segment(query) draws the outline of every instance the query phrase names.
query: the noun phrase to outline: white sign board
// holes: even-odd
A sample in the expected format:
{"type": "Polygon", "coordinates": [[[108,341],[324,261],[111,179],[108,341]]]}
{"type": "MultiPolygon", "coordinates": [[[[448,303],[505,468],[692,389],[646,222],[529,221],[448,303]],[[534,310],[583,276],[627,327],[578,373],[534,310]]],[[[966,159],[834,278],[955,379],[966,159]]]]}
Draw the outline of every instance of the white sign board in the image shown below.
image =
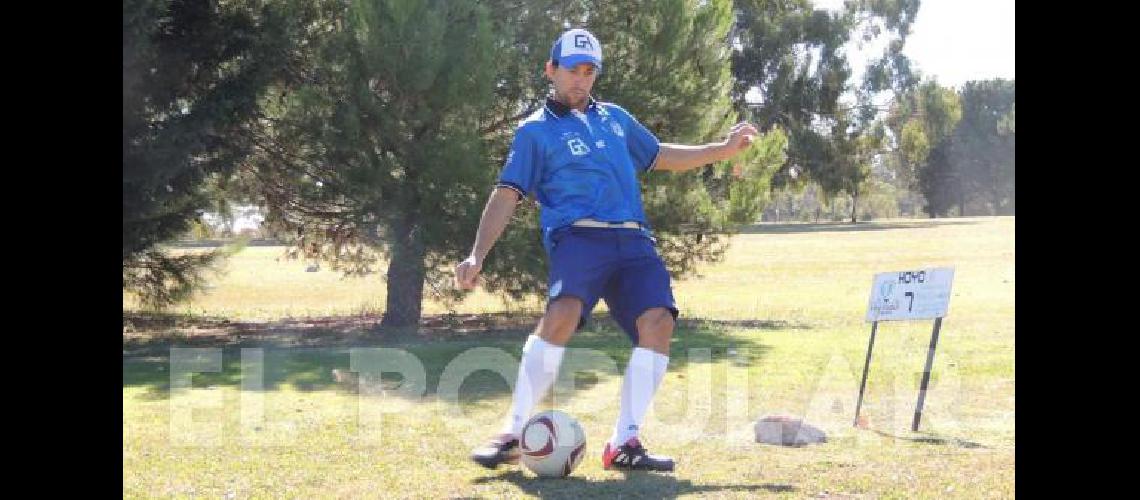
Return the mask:
{"type": "Polygon", "coordinates": [[[898,320],[932,319],[946,316],[947,312],[954,272],[954,267],[930,268],[911,271],[879,273],[874,276],[866,318],[867,322],[898,320]]]}

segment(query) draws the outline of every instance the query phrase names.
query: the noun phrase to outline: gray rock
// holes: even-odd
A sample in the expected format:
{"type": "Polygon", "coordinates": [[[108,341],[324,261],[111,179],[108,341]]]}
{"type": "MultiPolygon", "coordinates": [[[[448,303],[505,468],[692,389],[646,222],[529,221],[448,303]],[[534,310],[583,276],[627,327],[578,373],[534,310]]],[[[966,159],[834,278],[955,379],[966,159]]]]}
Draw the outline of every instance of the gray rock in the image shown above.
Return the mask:
{"type": "Polygon", "coordinates": [[[763,417],[755,422],[754,429],[756,442],[785,446],[804,446],[808,444],[827,442],[826,433],[815,427],[805,423],[800,419],[788,416],[777,415],[763,417]]]}

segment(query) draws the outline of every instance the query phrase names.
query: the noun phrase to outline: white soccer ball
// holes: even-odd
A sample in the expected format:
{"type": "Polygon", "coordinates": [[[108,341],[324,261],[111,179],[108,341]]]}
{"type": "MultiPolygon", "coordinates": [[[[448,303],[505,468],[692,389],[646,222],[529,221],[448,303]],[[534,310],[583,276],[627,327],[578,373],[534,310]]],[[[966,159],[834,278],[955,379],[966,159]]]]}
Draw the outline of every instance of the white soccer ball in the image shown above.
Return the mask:
{"type": "Polygon", "coordinates": [[[565,413],[557,410],[553,410],[536,414],[524,425],[520,437],[521,462],[540,477],[564,477],[569,475],[582,460],[586,447],[586,436],[577,420],[565,413]]]}

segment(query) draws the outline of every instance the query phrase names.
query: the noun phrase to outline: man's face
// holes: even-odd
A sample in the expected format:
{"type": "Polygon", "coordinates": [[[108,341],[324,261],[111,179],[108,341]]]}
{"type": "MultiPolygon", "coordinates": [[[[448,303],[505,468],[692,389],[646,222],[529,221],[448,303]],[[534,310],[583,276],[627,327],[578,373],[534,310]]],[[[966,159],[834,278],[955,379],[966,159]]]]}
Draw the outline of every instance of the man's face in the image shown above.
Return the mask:
{"type": "Polygon", "coordinates": [[[597,76],[597,68],[591,63],[581,63],[571,68],[559,66],[555,67],[549,60],[546,66],[546,76],[553,82],[557,98],[569,107],[581,109],[585,105],[597,76]]]}

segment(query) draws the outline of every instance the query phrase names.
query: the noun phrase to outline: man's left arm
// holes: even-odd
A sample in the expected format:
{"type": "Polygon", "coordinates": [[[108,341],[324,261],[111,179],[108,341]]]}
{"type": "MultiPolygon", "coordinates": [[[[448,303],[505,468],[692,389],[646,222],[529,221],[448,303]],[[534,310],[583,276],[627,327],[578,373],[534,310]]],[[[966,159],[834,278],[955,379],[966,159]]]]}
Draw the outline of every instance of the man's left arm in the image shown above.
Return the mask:
{"type": "Polygon", "coordinates": [[[743,122],[733,126],[725,141],[700,145],[686,145],[662,143],[654,164],[650,170],[685,171],[719,161],[731,159],[751,145],[758,133],[757,129],[751,123],[743,122]]]}

